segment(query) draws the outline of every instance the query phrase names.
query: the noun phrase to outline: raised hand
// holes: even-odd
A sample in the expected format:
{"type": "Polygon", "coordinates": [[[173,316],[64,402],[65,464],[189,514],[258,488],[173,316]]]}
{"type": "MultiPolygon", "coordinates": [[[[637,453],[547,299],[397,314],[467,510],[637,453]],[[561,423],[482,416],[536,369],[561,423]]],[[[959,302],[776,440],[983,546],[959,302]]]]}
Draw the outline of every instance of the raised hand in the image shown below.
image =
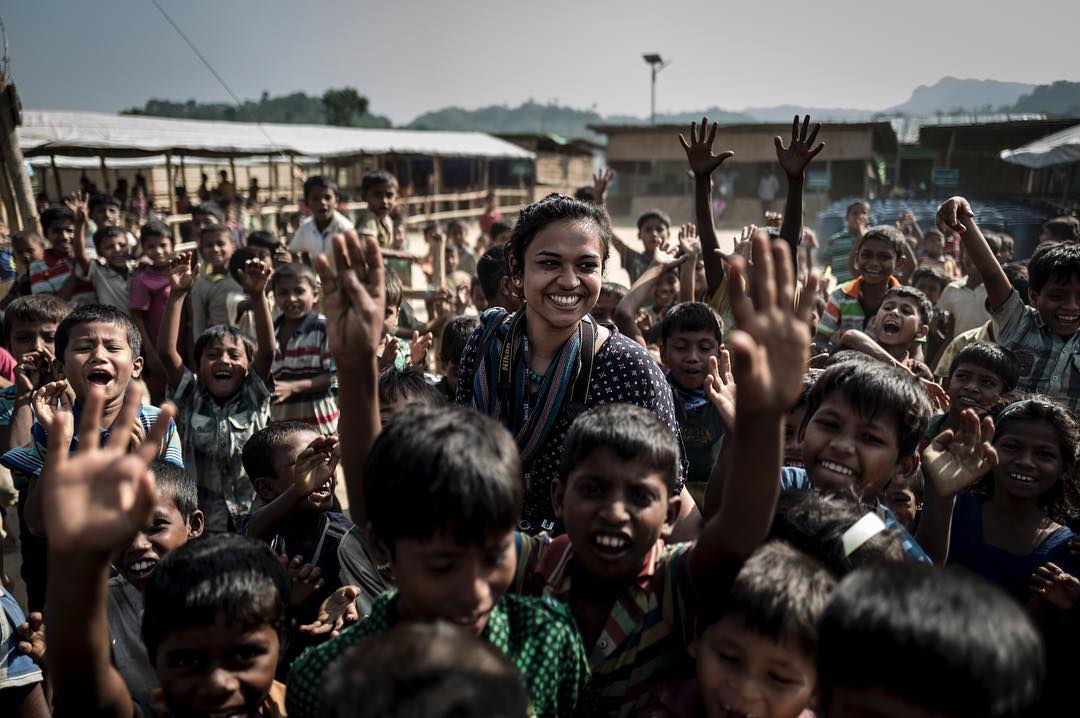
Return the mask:
{"type": "Polygon", "coordinates": [[[927,395],[935,412],[942,413],[948,412],[950,405],[950,401],[947,393],[941,385],[924,377],[916,377],[927,395]]]}
{"type": "Polygon", "coordinates": [[[299,494],[306,497],[332,480],[340,459],[338,436],[320,436],[313,440],[297,457],[293,467],[293,482],[299,494]]]}
{"type": "Polygon", "coordinates": [[[103,390],[91,386],[85,399],[79,429],[80,441],[74,454],[68,456],[73,430],[70,414],[56,414],[48,426],[48,453],[40,479],[43,504],[50,508],[43,513],[50,553],[92,555],[106,561],[116,550],[125,546],[146,526],[155,502],[153,475],[148,466],[157,455],[174,413],[172,403],[164,404],[148,438],[134,451],[130,451],[131,432],[139,404],[138,392],[129,391],[105,445],[100,446],[101,416],[105,400],[103,390]]]}
{"type": "Polygon", "coordinates": [[[698,237],[696,225],[688,223],[681,226],[678,233],[678,241],[680,252],[684,254],[698,256],[701,254],[701,243],[698,237]]]}
{"type": "Polygon", "coordinates": [[[700,127],[695,122],[690,125],[690,143],[680,133],[679,140],[687,155],[688,163],[693,174],[697,177],[708,177],[725,161],[735,154],[731,151],[723,151],[718,154],[713,154],[712,147],[719,127],[714,121],[710,128],[707,118],[703,117],[700,127]]]}
{"type": "Polygon", "coordinates": [[[1047,562],[1038,568],[1031,576],[1030,583],[1032,591],[1043,598],[1056,607],[1063,610],[1070,610],[1080,603],[1080,579],[1068,573],[1052,562],[1047,562]]]}
{"type": "Polygon", "coordinates": [[[243,289],[248,296],[260,296],[265,295],[267,285],[272,272],[270,265],[257,258],[252,258],[245,262],[241,276],[243,289]]]}
{"type": "Polygon", "coordinates": [[[612,168],[605,168],[596,172],[593,177],[593,202],[599,205],[603,205],[606,192],[610,183],[614,178],[616,173],[612,168]]]}
{"type": "Polygon", "coordinates": [[[20,359],[14,370],[17,389],[18,394],[26,394],[56,379],[57,365],[55,359],[48,350],[44,349],[39,352],[31,352],[23,355],[20,359]]]}
{"type": "Polygon", "coordinates": [[[726,348],[721,347],[719,359],[715,357],[709,357],[709,372],[706,377],[703,388],[706,396],[718,411],[725,426],[729,430],[733,430],[736,407],[736,386],[731,368],[730,355],[726,348]]]}
{"type": "Polygon", "coordinates": [[[423,366],[424,362],[433,342],[433,334],[429,331],[422,336],[416,331],[414,331],[410,348],[410,364],[416,366],[423,366]]]}
{"type": "Polygon", "coordinates": [[[195,277],[192,270],[191,260],[192,256],[190,252],[181,252],[171,256],[169,260],[170,286],[172,292],[176,292],[183,293],[191,290],[195,282],[195,277]]]}
{"type": "Polygon", "coordinates": [[[806,115],[800,129],[799,118],[796,114],[793,120],[791,138],[789,146],[785,148],[779,135],[773,138],[779,163],[789,179],[802,179],[808,163],[824,149],[825,142],[814,145],[821,127],[821,123],[816,123],[808,135],[810,116],[806,115]]]}
{"type": "Polygon", "coordinates": [[[395,367],[398,348],[398,341],[393,335],[387,335],[383,342],[383,348],[379,363],[379,372],[395,367]]]}
{"type": "Polygon", "coordinates": [[[728,342],[735,354],[734,375],[738,389],[739,409],[757,413],[780,413],[788,411],[796,402],[802,390],[802,380],[808,362],[810,337],[809,318],[818,289],[819,275],[815,272],[809,276],[800,296],[799,305],[795,306],[793,268],[787,244],[781,240],[771,242],[762,236],[752,239],[752,264],[748,266],[743,257],[733,256],[730,263],[729,297],[737,329],[730,334],[728,342]]]}
{"type": "Polygon", "coordinates": [[[964,197],[954,196],[940,205],[936,217],[936,224],[939,230],[947,236],[955,232],[963,233],[967,228],[965,223],[974,219],[974,213],[968,201],[964,197]]]}
{"type": "Polygon", "coordinates": [[[19,652],[29,657],[41,666],[45,666],[46,648],[46,631],[42,613],[38,612],[32,612],[27,617],[27,621],[16,628],[16,632],[19,640],[16,647],[19,652]]]}
{"type": "Polygon", "coordinates": [[[75,399],[74,393],[66,379],[62,379],[48,383],[34,391],[31,401],[31,405],[36,419],[41,425],[46,427],[51,426],[55,417],[61,414],[66,415],[66,419],[70,424],[73,403],[75,399]]]}
{"type": "Polygon", "coordinates": [[[290,606],[295,609],[301,606],[324,585],[324,581],[321,577],[321,569],[304,561],[302,556],[297,555],[290,561],[286,555],[279,555],[280,564],[285,568],[290,581],[290,606]]]}
{"type": "Polygon", "coordinates": [[[764,214],[764,226],[778,228],[781,226],[783,217],[782,213],[774,211],[766,211],[764,214]]]}
{"type": "Polygon", "coordinates": [[[328,634],[332,637],[338,635],[343,628],[359,621],[360,617],[358,609],[355,602],[363,590],[358,587],[351,585],[341,587],[323,601],[318,615],[313,623],[299,626],[301,632],[316,636],[328,634]]]}
{"type": "Polygon", "coordinates": [[[353,229],[342,235],[334,235],[333,242],[336,269],[332,268],[325,255],[316,258],[316,267],[322,283],[328,342],[339,372],[360,368],[376,354],[383,335],[385,300],[385,277],[382,258],[376,239],[369,236],[359,237],[353,229]]]}
{"type": "Polygon", "coordinates": [[[937,494],[943,497],[951,497],[978,481],[997,464],[998,458],[992,443],[994,432],[994,422],[989,416],[980,421],[978,415],[970,408],[961,413],[958,431],[947,430],[938,435],[922,454],[922,464],[923,472],[937,494]]]}
{"type": "Polygon", "coordinates": [[[651,258],[652,264],[664,271],[677,267],[690,258],[690,255],[678,253],[678,246],[670,241],[662,245],[658,244],[654,250],[651,258]]]}
{"type": "Polygon", "coordinates": [[[81,191],[77,191],[64,201],[65,205],[71,210],[75,218],[76,224],[81,224],[85,223],[88,216],[88,198],[87,194],[81,191]]]}

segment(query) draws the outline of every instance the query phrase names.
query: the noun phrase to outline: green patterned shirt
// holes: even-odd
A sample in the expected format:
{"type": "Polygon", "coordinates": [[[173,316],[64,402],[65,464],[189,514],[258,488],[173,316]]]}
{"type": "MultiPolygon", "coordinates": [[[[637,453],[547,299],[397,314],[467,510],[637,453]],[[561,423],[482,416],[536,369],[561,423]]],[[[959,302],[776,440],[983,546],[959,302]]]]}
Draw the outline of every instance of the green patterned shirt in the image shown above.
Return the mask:
{"type": "MultiPolygon", "coordinates": [[[[493,609],[481,637],[508,656],[519,671],[530,697],[530,714],[542,718],[566,717],[584,714],[590,670],[576,625],[567,608],[554,600],[506,594],[493,609]]],[[[320,715],[321,687],[326,669],[350,648],[394,625],[397,620],[397,591],[392,589],[376,600],[368,617],[325,643],[308,649],[292,664],[287,684],[286,705],[290,718],[315,718],[320,715]]]]}

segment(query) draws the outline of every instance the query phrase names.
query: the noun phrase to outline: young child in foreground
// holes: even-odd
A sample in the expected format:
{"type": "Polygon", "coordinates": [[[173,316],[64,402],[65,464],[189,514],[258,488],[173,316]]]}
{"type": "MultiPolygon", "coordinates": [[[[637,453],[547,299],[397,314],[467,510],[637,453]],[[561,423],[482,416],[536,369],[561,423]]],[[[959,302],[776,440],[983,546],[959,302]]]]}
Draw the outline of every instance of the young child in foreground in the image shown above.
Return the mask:
{"type": "MultiPolygon", "coordinates": [[[[48,652],[51,678],[56,683],[54,716],[82,716],[91,705],[95,715],[135,718],[229,715],[265,718],[282,716],[283,686],[273,681],[286,628],[289,587],[284,568],[267,548],[233,534],[189,543],[168,553],[145,586],[142,639],[161,686],[147,701],[135,700],[111,662],[107,625],[107,582],[110,560],[147,523],[154,505],[154,480],[148,466],[165,432],[165,421],[156,424],[137,451],[129,451],[137,401],[130,397],[123,407],[120,424],[103,447],[84,441],[70,459],[63,450],[73,433],[70,421],[57,414],[50,427],[49,467],[43,479],[48,504],[58,509],[46,514],[50,572],[48,652]]],[[[101,428],[102,392],[93,390],[80,419],[80,434],[96,435],[101,428]]],[[[164,408],[161,419],[170,419],[171,408],[164,408]]]]}

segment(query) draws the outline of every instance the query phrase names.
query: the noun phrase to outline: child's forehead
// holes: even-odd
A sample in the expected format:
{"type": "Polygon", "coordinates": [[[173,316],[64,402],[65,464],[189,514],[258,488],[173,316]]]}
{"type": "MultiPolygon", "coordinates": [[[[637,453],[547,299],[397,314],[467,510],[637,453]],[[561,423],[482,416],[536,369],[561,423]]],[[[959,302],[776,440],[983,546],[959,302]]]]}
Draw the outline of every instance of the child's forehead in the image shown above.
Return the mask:
{"type": "Polygon", "coordinates": [[[90,337],[121,337],[127,340],[127,332],[125,328],[113,323],[102,321],[90,321],[71,326],[68,332],[69,342],[75,338],[90,337]]]}
{"type": "Polygon", "coordinates": [[[226,243],[231,243],[231,233],[226,229],[217,231],[201,233],[199,239],[200,244],[222,241],[226,243]]]}
{"type": "Polygon", "coordinates": [[[55,332],[59,324],[58,322],[52,320],[40,319],[30,319],[28,320],[16,317],[9,319],[12,333],[29,330],[40,332],[55,332]]]}
{"type": "Polygon", "coordinates": [[[887,252],[896,256],[896,250],[893,244],[885,239],[869,238],[862,242],[859,249],[860,252],[867,250],[875,252],[887,252]]]}
{"type": "Polygon", "coordinates": [[[953,374],[954,375],[960,372],[965,372],[973,374],[986,375],[991,376],[999,381],[1003,381],[1000,375],[991,369],[978,364],[966,361],[958,362],[953,374]]]}
{"type": "Polygon", "coordinates": [[[677,341],[682,341],[697,342],[706,340],[710,340],[716,343],[716,335],[714,331],[709,329],[692,329],[680,328],[678,329],[673,329],[669,335],[667,340],[669,343],[677,341]]]}
{"type": "Polygon", "coordinates": [[[659,484],[666,488],[668,483],[668,478],[664,471],[649,466],[647,462],[635,457],[624,457],[607,446],[597,446],[586,455],[570,470],[568,478],[569,483],[579,480],[599,481],[604,483],[628,486],[647,484],[659,484]]]}
{"type": "Polygon", "coordinates": [[[303,274],[298,274],[294,275],[290,274],[288,275],[280,275],[274,278],[273,285],[274,290],[283,289],[294,289],[301,285],[305,285],[309,288],[315,290],[315,283],[312,278],[303,274]]]}
{"type": "Polygon", "coordinates": [[[850,416],[862,422],[869,424],[875,424],[895,431],[900,420],[899,412],[887,407],[883,407],[872,413],[869,407],[863,406],[848,400],[841,391],[835,390],[825,396],[815,414],[825,411],[829,411],[846,416],[850,416]]]}

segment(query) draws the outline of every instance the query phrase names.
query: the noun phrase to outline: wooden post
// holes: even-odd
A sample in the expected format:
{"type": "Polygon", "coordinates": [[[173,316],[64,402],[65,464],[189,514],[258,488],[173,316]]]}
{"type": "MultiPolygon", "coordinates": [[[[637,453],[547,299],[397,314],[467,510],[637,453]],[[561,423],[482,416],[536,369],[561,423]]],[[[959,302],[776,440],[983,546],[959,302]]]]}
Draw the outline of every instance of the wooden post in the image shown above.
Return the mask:
{"type": "Polygon", "coordinates": [[[229,164],[231,175],[232,184],[233,184],[235,188],[239,186],[238,181],[236,170],[235,161],[235,157],[229,156],[229,164]]]}
{"type": "Polygon", "coordinates": [[[446,238],[444,234],[438,232],[432,245],[433,256],[432,269],[433,267],[432,284],[436,292],[445,286],[446,273],[445,275],[445,258],[446,238]]]}
{"type": "Polygon", "coordinates": [[[172,156],[170,151],[165,154],[165,163],[166,181],[169,207],[171,216],[177,214],[176,197],[173,178],[172,167],[172,156]]]}
{"type": "MultiPolygon", "coordinates": [[[[20,226],[19,215],[15,199],[15,194],[12,190],[7,170],[4,166],[0,166],[0,197],[2,197],[6,216],[6,222],[9,230],[14,230],[20,226]]],[[[23,225],[23,229],[28,228],[23,225]]]]}
{"type": "MultiPolygon", "coordinates": [[[[63,196],[61,180],[55,159],[55,155],[50,155],[50,164],[53,175],[56,193],[57,197],[57,201],[62,201],[63,196]]],[[[44,186],[42,188],[44,191],[44,186]]]]}
{"type": "Polygon", "coordinates": [[[15,87],[6,83],[6,74],[0,74],[0,153],[11,191],[4,196],[14,195],[19,215],[18,222],[13,215],[11,229],[39,230],[37,210],[32,187],[16,132],[16,128],[21,122],[21,111],[15,87]]]}
{"type": "Polygon", "coordinates": [[[185,156],[180,154],[179,178],[174,178],[171,183],[170,192],[175,193],[175,186],[180,185],[184,186],[186,191],[187,187],[186,175],[185,156]]]}
{"type": "Polygon", "coordinates": [[[268,185],[267,190],[268,195],[267,200],[268,203],[273,201],[274,191],[276,183],[276,167],[273,160],[273,155],[268,154],[267,159],[268,176],[267,185],[268,185]]]}
{"type": "Polygon", "coordinates": [[[290,203],[296,202],[296,183],[298,168],[298,166],[295,162],[295,158],[290,158],[289,169],[290,184],[289,195],[290,203]]]}
{"type": "Polygon", "coordinates": [[[104,154],[99,155],[99,164],[103,185],[104,193],[108,194],[112,191],[104,154]]]}

